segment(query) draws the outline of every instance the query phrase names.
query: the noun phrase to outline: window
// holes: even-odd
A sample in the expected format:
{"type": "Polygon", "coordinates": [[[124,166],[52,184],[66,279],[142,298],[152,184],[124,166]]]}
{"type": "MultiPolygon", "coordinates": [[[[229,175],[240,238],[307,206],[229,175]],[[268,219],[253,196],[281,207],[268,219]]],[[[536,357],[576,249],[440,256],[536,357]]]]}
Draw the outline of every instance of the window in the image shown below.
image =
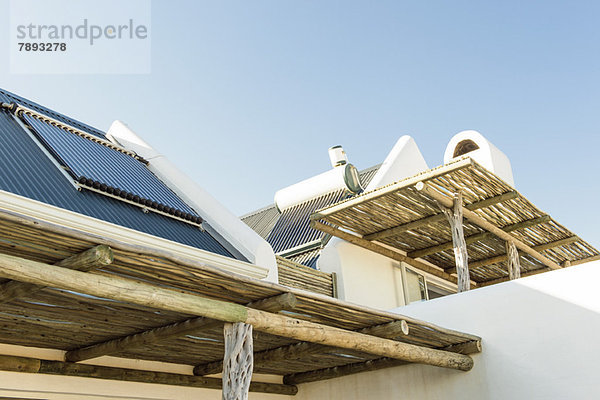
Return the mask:
{"type": "Polygon", "coordinates": [[[402,266],[404,301],[406,305],[416,302],[429,300],[445,296],[456,292],[456,288],[451,284],[433,276],[416,271],[403,265],[402,266]]]}

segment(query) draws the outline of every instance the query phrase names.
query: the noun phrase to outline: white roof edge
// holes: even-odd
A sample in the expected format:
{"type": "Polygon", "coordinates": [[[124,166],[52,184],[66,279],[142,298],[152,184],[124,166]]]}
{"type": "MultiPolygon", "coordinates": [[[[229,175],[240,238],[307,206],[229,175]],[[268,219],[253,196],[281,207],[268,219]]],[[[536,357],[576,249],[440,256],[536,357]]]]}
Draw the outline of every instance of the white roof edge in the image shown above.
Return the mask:
{"type": "Polygon", "coordinates": [[[154,149],[121,121],[114,121],[107,133],[108,138],[116,141],[125,148],[135,152],[149,161],[148,169],[152,172],[189,205],[200,214],[205,221],[226,241],[233,246],[254,265],[268,269],[266,280],[277,283],[278,279],[276,258],[272,248],[266,241],[195,182],[181,171],[169,160],[154,149]]]}
{"type": "Polygon", "coordinates": [[[21,215],[97,236],[116,241],[141,244],[159,250],[163,250],[176,253],[182,257],[235,273],[258,279],[265,278],[269,272],[267,268],[231,258],[159,237],[58,207],[8,192],[0,190],[0,211],[21,215]]]}

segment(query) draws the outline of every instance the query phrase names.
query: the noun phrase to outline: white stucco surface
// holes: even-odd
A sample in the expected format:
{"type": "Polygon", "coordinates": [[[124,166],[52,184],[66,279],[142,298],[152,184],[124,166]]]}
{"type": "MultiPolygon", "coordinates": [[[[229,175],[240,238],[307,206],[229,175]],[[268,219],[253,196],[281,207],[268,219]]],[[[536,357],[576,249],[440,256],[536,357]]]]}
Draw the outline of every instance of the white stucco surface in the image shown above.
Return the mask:
{"type": "Polygon", "coordinates": [[[481,336],[483,340],[483,352],[473,356],[476,366],[468,373],[427,366],[411,365],[370,372],[324,381],[300,385],[296,400],[317,399],[339,400],[368,399],[417,399],[422,400],[461,399],[600,399],[597,361],[600,350],[598,335],[600,331],[600,296],[597,291],[600,280],[600,260],[558,271],[550,272],[417,304],[399,308],[397,312],[458,330],[481,336]]]}
{"type": "Polygon", "coordinates": [[[207,222],[227,243],[232,245],[234,249],[248,259],[250,263],[268,268],[268,273],[265,279],[274,282],[278,282],[277,267],[274,253],[270,245],[261,237],[227,209],[218,201],[184,173],[177,169],[175,165],[153,148],[121,121],[114,121],[107,134],[110,139],[115,141],[127,149],[135,152],[149,161],[148,168],[174,192],[201,215],[207,222]]]}
{"type": "Polygon", "coordinates": [[[454,159],[453,155],[458,145],[464,141],[469,140],[475,143],[480,148],[466,154],[487,169],[495,174],[504,181],[513,187],[515,186],[511,163],[508,157],[499,149],[488,140],[480,133],[474,130],[467,130],[458,133],[451,138],[445,150],[444,157],[444,164],[448,163],[454,159]]]}

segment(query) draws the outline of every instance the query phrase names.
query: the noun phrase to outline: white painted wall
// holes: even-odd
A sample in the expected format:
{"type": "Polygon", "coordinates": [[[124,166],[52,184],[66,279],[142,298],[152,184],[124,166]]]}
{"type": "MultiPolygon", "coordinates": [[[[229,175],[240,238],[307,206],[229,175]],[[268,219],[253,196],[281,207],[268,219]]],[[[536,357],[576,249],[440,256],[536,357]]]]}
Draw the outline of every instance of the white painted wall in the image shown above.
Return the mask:
{"type": "MultiPolygon", "coordinates": [[[[404,304],[404,297],[399,263],[390,259],[337,238],[332,238],[324,248],[317,262],[318,268],[326,272],[335,272],[337,276],[338,297],[344,300],[381,309],[390,309],[404,304]]],[[[414,175],[429,169],[416,143],[412,137],[406,135],[400,137],[365,190],[370,191],[414,175]]]]}
{"type": "Polygon", "coordinates": [[[127,149],[135,152],[149,161],[148,168],[172,190],[188,204],[198,212],[216,232],[252,263],[259,266],[268,268],[268,274],[265,279],[277,283],[277,266],[274,253],[270,245],[266,241],[250,228],[195,182],[174,166],[169,160],[154,149],[121,121],[114,121],[107,134],[108,137],[127,149]]]}
{"type": "Polygon", "coordinates": [[[342,400],[417,399],[421,400],[462,399],[525,399],[529,400],[566,399],[600,399],[600,385],[597,360],[600,353],[600,297],[597,292],[600,279],[600,261],[556,271],[550,272],[399,308],[397,312],[458,330],[478,335],[483,338],[483,352],[473,356],[475,363],[473,370],[467,373],[428,366],[411,365],[370,372],[324,381],[300,385],[296,400],[317,399],[342,400]]]}
{"type": "Polygon", "coordinates": [[[404,304],[401,276],[400,263],[391,259],[341,240],[333,246],[325,246],[318,261],[321,270],[328,272],[336,272],[337,278],[338,298],[358,304],[381,309],[390,309],[404,304]]]}

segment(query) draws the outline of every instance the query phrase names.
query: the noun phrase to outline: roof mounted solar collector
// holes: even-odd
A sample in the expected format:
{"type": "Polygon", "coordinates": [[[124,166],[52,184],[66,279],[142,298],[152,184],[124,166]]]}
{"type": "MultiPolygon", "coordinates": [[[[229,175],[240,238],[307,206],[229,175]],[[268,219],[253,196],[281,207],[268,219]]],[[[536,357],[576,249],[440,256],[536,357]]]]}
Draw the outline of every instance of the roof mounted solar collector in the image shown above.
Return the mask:
{"type": "Polygon", "coordinates": [[[33,134],[73,179],[76,186],[82,189],[89,190],[140,207],[146,212],[151,211],[201,228],[202,218],[151,172],[146,167],[148,162],[134,153],[106,140],[94,136],[24,107],[15,105],[12,110],[19,119],[28,126],[33,134]]]}

